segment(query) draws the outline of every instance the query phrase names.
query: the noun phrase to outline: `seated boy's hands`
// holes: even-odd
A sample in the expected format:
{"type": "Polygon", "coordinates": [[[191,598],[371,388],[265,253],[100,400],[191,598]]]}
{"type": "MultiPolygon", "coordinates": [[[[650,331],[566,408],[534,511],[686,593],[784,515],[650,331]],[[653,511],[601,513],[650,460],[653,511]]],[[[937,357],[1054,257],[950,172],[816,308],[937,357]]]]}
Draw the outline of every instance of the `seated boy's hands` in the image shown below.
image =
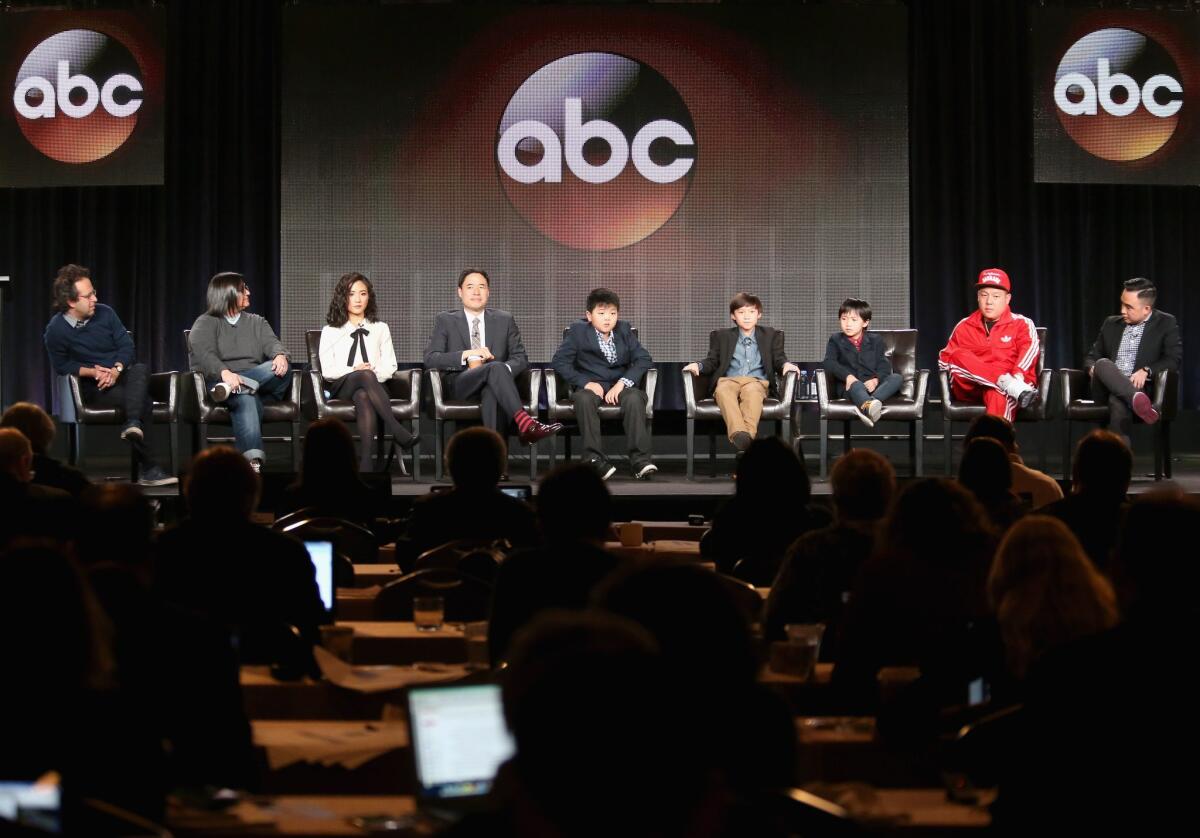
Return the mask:
{"type": "Polygon", "coordinates": [[[844,386],[847,390],[855,383],[856,383],[860,380],[855,376],[851,374],[846,377],[844,386]]]}
{"type": "Polygon", "coordinates": [[[624,382],[619,380],[604,396],[604,400],[609,404],[614,405],[618,404],[619,395],[625,388],[624,382]]]}
{"type": "Polygon", "coordinates": [[[697,377],[700,373],[699,363],[694,362],[687,365],[682,370],[691,374],[697,377]]]}
{"type": "Polygon", "coordinates": [[[783,365],[782,369],[782,373],[785,377],[789,372],[793,372],[799,375],[800,371],[799,367],[795,364],[791,362],[788,362],[783,365]]]}
{"type": "Polygon", "coordinates": [[[878,378],[872,378],[863,382],[864,386],[869,393],[873,393],[879,383],[878,378]]]}
{"type": "Polygon", "coordinates": [[[601,399],[605,399],[605,393],[601,385],[596,382],[590,382],[585,385],[585,389],[594,394],[601,399]]]}

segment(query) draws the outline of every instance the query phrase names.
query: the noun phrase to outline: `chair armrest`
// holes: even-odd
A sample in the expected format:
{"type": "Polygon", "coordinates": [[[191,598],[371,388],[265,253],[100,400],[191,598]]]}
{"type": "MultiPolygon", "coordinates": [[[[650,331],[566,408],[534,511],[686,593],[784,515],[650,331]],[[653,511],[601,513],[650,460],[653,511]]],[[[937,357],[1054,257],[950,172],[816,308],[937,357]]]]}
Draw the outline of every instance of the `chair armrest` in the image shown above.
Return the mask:
{"type": "Polygon", "coordinates": [[[1154,404],[1161,417],[1169,421],[1175,418],[1178,408],[1179,374],[1174,370],[1163,370],[1156,374],[1154,379],[1155,389],[1154,404]]]}
{"type": "Polygon", "coordinates": [[[81,416],[83,412],[83,403],[81,391],[81,384],[79,375],[73,373],[66,376],[71,398],[71,402],[76,416],[81,416]]]}
{"type": "Polygon", "coordinates": [[[153,401],[166,402],[169,417],[172,422],[177,421],[179,417],[179,401],[181,389],[181,373],[174,371],[152,373],[149,377],[148,389],[153,401]]]}
{"type": "Polygon", "coordinates": [[[419,405],[423,370],[419,368],[395,371],[388,382],[389,395],[400,400],[407,400],[407,407],[413,410],[415,415],[419,405]],[[408,384],[408,396],[402,394],[395,385],[399,383],[408,384]]]}
{"type": "Polygon", "coordinates": [[[928,384],[930,376],[930,369],[922,369],[918,371],[916,382],[916,387],[914,391],[914,402],[917,408],[917,416],[923,419],[927,396],[928,384]]]}
{"type": "Polygon", "coordinates": [[[183,379],[181,387],[181,407],[186,418],[192,421],[198,420],[201,412],[201,406],[205,404],[208,399],[208,395],[203,373],[192,371],[181,374],[183,379]]]}
{"type": "Polygon", "coordinates": [[[323,382],[321,374],[315,369],[310,369],[308,373],[313,393],[313,398],[316,409],[316,414],[318,418],[323,416],[326,409],[326,400],[323,387],[323,382]]]}
{"type": "Polygon", "coordinates": [[[645,381],[645,387],[647,396],[646,411],[646,415],[648,419],[653,419],[654,411],[654,403],[657,385],[658,369],[653,367],[647,371],[645,381]]]}
{"type": "Polygon", "coordinates": [[[1053,373],[1052,369],[1046,368],[1041,371],[1038,380],[1038,392],[1043,404],[1047,410],[1050,405],[1050,398],[1052,389],[1053,373]]]}
{"type": "Polygon", "coordinates": [[[691,419],[695,417],[696,405],[694,376],[686,370],[681,371],[685,402],[685,406],[686,418],[691,419]]]}
{"type": "Polygon", "coordinates": [[[794,399],[796,384],[799,375],[793,371],[788,371],[783,378],[780,390],[780,403],[784,405],[790,405],[794,399]]]}
{"type": "Polygon", "coordinates": [[[524,406],[529,414],[536,418],[539,412],[539,406],[538,402],[542,382],[543,372],[542,368],[531,367],[528,369],[529,377],[529,390],[528,397],[524,406]]]}
{"type": "Polygon", "coordinates": [[[431,390],[435,411],[435,415],[439,418],[443,418],[445,414],[445,402],[443,392],[443,386],[442,373],[439,369],[428,369],[431,390]]]}
{"type": "Polygon", "coordinates": [[[553,405],[557,404],[559,399],[558,390],[558,376],[551,367],[544,369],[548,405],[553,405]]]}
{"type": "Polygon", "coordinates": [[[1061,404],[1065,411],[1072,401],[1083,398],[1088,391],[1088,384],[1089,376],[1085,370],[1064,368],[1059,370],[1059,374],[1061,386],[1061,404]]]}
{"type": "Polygon", "coordinates": [[[938,374],[942,397],[943,410],[948,406],[953,404],[949,375],[946,370],[939,369],[938,374]]]}
{"type": "Polygon", "coordinates": [[[830,396],[827,374],[824,369],[818,369],[813,372],[816,379],[819,410],[821,415],[825,416],[828,411],[830,396]]]}
{"type": "Polygon", "coordinates": [[[297,369],[292,369],[291,382],[290,401],[296,409],[298,416],[301,406],[301,392],[303,384],[303,372],[297,369]]]}

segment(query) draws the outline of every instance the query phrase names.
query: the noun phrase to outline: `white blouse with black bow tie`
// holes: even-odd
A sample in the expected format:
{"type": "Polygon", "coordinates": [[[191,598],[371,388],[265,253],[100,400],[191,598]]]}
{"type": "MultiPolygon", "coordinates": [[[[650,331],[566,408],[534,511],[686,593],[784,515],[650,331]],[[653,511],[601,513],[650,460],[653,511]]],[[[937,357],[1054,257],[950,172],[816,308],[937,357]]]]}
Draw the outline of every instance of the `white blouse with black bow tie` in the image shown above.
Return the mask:
{"type": "Polygon", "coordinates": [[[364,362],[372,364],[374,374],[381,383],[387,381],[398,368],[388,325],[384,321],[364,321],[356,325],[348,321],[342,327],[324,326],[321,333],[319,352],[323,378],[327,381],[338,379],[352,372],[355,366],[364,362]]]}

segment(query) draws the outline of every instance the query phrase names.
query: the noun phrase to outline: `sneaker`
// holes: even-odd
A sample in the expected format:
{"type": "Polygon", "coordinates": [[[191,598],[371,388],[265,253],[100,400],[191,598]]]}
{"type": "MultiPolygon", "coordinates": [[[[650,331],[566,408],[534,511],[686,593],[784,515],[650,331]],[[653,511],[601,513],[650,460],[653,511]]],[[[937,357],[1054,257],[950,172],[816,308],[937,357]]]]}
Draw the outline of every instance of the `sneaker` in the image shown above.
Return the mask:
{"type": "Polygon", "coordinates": [[[139,422],[134,421],[127,424],[121,431],[120,438],[124,441],[142,441],[144,438],[144,433],[139,422]]]}
{"type": "Polygon", "coordinates": [[[872,405],[878,405],[877,400],[870,400],[865,402],[857,408],[858,412],[859,418],[867,427],[874,427],[875,421],[872,415],[873,411],[872,405]]]}
{"type": "Polygon", "coordinates": [[[160,466],[154,465],[155,466],[144,467],[140,470],[138,484],[145,486],[158,486],[169,485],[178,483],[178,478],[172,475],[167,474],[160,466]]]}
{"type": "Polygon", "coordinates": [[[732,444],[734,445],[738,452],[742,452],[749,448],[753,441],[753,439],[748,432],[742,431],[734,434],[731,439],[732,444]]]}
{"type": "Polygon", "coordinates": [[[1147,424],[1153,424],[1157,422],[1159,418],[1159,412],[1155,409],[1149,396],[1144,392],[1139,391],[1135,393],[1132,399],[1131,406],[1133,411],[1141,421],[1147,424]]]}
{"type": "Polygon", "coordinates": [[[263,460],[256,458],[254,458],[249,461],[252,469],[256,474],[261,474],[263,467],[263,460]]]}
{"type": "Polygon", "coordinates": [[[868,414],[873,423],[879,422],[882,412],[882,404],[878,399],[874,399],[865,404],[864,407],[869,405],[868,414]]]}
{"type": "Polygon", "coordinates": [[[603,480],[607,480],[615,474],[617,468],[610,463],[606,461],[593,460],[589,462],[603,480]]]}
{"type": "Polygon", "coordinates": [[[224,402],[228,399],[232,392],[231,388],[224,382],[219,382],[210,389],[210,396],[213,402],[218,403],[224,402]]]}
{"type": "Polygon", "coordinates": [[[1020,393],[1016,398],[1018,407],[1023,410],[1031,407],[1040,402],[1040,395],[1036,389],[1030,387],[1020,393]]]}
{"type": "Polygon", "coordinates": [[[634,475],[637,480],[647,480],[652,478],[658,471],[657,466],[651,463],[647,463],[636,470],[634,475]]]}

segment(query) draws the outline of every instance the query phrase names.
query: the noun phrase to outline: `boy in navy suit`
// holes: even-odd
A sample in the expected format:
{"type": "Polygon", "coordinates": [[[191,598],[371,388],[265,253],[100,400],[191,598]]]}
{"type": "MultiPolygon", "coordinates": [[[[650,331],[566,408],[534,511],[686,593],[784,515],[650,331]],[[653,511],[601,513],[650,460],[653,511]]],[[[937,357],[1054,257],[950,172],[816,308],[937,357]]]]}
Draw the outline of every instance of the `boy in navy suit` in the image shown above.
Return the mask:
{"type": "Polygon", "coordinates": [[[716,382],[713,392],[725,422],[729,440],[740,452],[748,448],[756,435],[765,399],[775,390],[774,377],[793,372],[799,373],[799,368],[785,357],[783,332],[758,324],[762,314],[761,298],[746,292],[739,292],[730,300],[729,308],[734,327],[711,331],[708,355],[703,361],[688,364],[683,370],[694,375],[713,374],[716,382]]]}
{"type": "Polygon", "coordinates": [[[576,417],[584,447],[584,456],[605,480],[617,471],[602,452],[599,408],[602,404],[619,405],[628,443],[629,456],[636,479],[649,479],[658,469],[651,463],[651,445],[646,416],[646,393],[636,387],[652,364],[651,356],[641,345],[627,322],[619,320],[619,296],[607,288],[596,288],[589,294],[586,303],[586,319],[571,324],[551,363],[555,371],[571,385],[576,417]]]}
{"type": "Polygon", "coordinates": [[[883,339],[868,332],[872,312],[869,302],[849,297],[839,307],[840,332],[829,337],[823,367],[827,374],[837,380],[836,395],[843,393],[858,407],[859,418],[871,428],[880,419],[883,401],[897,393],[902,385],[902,376],[893,372],[883,339]]]}

